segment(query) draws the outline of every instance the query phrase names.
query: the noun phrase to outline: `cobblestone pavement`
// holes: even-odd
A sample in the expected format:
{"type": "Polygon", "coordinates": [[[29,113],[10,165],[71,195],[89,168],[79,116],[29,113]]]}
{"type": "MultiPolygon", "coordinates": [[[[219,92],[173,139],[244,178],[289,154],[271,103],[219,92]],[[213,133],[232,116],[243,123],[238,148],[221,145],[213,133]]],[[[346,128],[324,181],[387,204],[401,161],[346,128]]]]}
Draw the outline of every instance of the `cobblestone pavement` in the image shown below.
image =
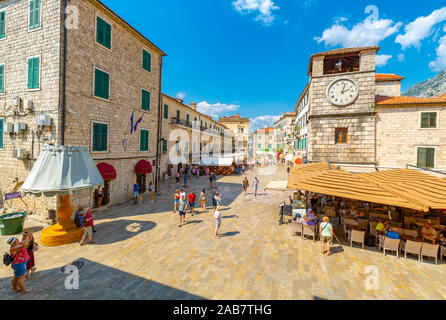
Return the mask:
{"type": "MultiPolygon", "coordinates": [[[[261,183],[258,198],[254,197],[252,187],[244,200],[241,186],[242,176],[219,177],[218,186],[224,197],[224,217],[222,225],[222,238],[216,239],[213,234],[214,225],[211,210],[198,212],[195,216],[187,216],[188,224],[179,229],[179,214],[173,214],[173,191],[177,186],[174,181],[165,182],[160,188],[161,194],[152,205],[146,199],[142,205],[125,204],[112,207],[98,213],[96,219],[95,244],[82,247],[77,244],[51,248],[42,246],[36,255],[38,272],[27,284],[34,291],[25,297],[12,293],[10,282],[12,271],[10,267],[0,266],[0,296],[5,299],[231,299],[446,299],[446,264],[420,263],[414,259],[407,260],[390,255],[385,257],[375,250],[336,246],[336,253],[329,257],[320,255],[320,243],[293,237],[289,224],[278,225],[278,204],[288,198],[289,193],[277,191],[263,191],[264,186],[273,176],[259,176],[261,183]],[[67,275],[60,271],[62,267],[79,259],[84,265],[79,271],[79,290],[68,290],[64,287],[67,275]]],[[[199,193],[203,186],[209,187],[206,178],[192,179],[188,192],[193,188],[199,193]]],[[[38,241],[41,227],[28,221],[25,227],[34,231],[38,241]]],[[[286,174],[283,168],[274,176],[276,180],[286,180],[286,174]]],[[[0,237],[0,248],[7,251],[6,237],[0,237]]],[[[252,184],[254,171],[247,174],[252,184]]]]}

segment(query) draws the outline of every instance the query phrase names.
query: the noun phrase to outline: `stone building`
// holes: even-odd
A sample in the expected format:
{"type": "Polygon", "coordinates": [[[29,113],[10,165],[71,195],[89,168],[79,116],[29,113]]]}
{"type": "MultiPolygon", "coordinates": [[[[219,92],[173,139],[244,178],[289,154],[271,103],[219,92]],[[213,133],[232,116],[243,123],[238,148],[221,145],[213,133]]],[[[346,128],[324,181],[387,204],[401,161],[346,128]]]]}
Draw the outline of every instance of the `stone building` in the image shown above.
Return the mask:
{"type": "Polygon", "coordinates": [[[219,123],[225,125],[228,129],[232,131],[234,136],[234,144],[233,148],[236,153],[248,153],[248,145],[250,125],[250,119],[248,118],[240,117],[239,112],[235,115],[227,117],[223,117],[219,119],[219,123]]]}
{"type": "MultiPolygon", "coordinates": [[[[18,0],[14,1],[0,1],[0,11],[5,13],[6,28],[5,36],[0,39],[0,80],[4,81],[0,88],[0,105],[2,134],[0,155],[2,194],[17,191],[31,169],[44,144],[88,146],[95,161],[106,182],[104,204],[114,204],[126,201],[132,197],[134,183],[138,179],[142,185],[154,180],[157,151],[158,120],[161,95],[161,71],[163,52],[121,18],[98,0],[71,0],[66,9],[62,0],[18,0]]],[[[8,201],[8,206],[19,208],[25,207],[34,212],[43,213],[56,207],[58,199],[26,199],[8,201]]],[[[81,194],[73,197],[73,205],[94,206],[94,194],[81,194]]]]}
{"type": "Polygon", "coordinates": [[[274,147],[275,143],[274,138],[274,127],[267,127],[269,128],[260,129],[254,132],[252,135],[253,157],[257,160],[266,159],[275,154],[274,151],[274,147]]]}
{"type": "Polygon", "coordinates": [[[274,137],[275,145],[274,150],[278,152],[286,154],[288,153],[292,154],[294,152],[295,130],[294,120],[295,120],[296,115],[295,111],[290,113],[282,113],[280,119],[274,123],[274,137]]]}
{"type": "Polygon", "coordinates": [[[295,133],[294,144],[294,155],[302,158],[307,157],[308,135],[308,126],[309,104],[309,85],[307,84],[304,89],[299,98],[295,106],[295,111],[296,116],[294,122],[295,133]]]}
{"type": "Polygon", "coordinates": [[[411,165],[425,168],[446,169],[446,154],[444,144],[446,132],[442,125],[446,116],[446,95],[430,98],[401,97],[401,82],[404,78],[395,74],[381,74],[375,72],[375,60],[379,47],[363,47],[338,49],[311,55],[309,71],[310,82],[301,95],[297,107],[298,113],[308,112],[308,149],[309,161],[328,161],[340,164],[366,165],[401,168],[411,165]],[[308,108],[302,104],[302,97],[308,89],[308,108]]]}
{"type": "Polygon", "coordinates": [[[196,102],[189,105],[185,105],[183,100],[175,98],[162,94],[163,115],[162,116],[162,146],[161,169],[163,172],[172,167],[175,173],[180,166],[189,165],[199,165],[201,157],[214,156],[228,152],[232,152],[232,133],[227,127],[208,116],[198,111],[196,102]]]}

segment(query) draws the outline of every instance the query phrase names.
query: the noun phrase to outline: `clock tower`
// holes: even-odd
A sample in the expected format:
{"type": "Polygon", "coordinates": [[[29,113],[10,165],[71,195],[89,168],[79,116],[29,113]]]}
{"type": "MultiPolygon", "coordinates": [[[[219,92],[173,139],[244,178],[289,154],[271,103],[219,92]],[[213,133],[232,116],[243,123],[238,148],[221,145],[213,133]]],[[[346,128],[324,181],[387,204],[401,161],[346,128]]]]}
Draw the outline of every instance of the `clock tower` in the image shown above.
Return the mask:
{"type": "Polygon", "coordinates": [[[375,59],[380,47],[363,47],[339,49],[311,55],[309,70],[310,81],[309,92],[310,109],[309,114],[309,136],[308,159],[315,162],[328,161],[335,163],[356,164],[376,164],[376,150],[375,146],[376,140],[375,85],[375,59]]]}

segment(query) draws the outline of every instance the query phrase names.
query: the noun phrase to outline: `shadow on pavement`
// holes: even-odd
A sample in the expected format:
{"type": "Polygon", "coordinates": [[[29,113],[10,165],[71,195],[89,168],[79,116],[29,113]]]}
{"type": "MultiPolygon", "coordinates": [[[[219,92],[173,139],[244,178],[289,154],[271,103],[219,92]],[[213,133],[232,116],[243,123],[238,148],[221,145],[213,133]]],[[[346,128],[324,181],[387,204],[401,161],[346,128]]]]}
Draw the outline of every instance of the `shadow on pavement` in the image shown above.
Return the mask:
{"type": "Polygon", "coordinates": [[[156,223],[149,221],[116,220],[115,221],[105,222],[99,224],[95,224],[96,233],[94,233],[93,239],[96,245],[102,245],[124,241],[129,239],[143,232],[149,231],[156,227],[156,223]]]}
{"type": "Polygon", "coordinates": [[[220,235],[220,237],[232,237],[237,235],[241,233],[238,231],[234,231],[236,232],[227,232],[220,235]]]}
{"type": "Polygon", "coordinates": [[[27,287],[34,290],[26,295],[13,294],[11,287],[11,278],[0,278],[0,292],[2,299],[13,300],[84,300],[88,299],[101,300],[123,299],[129,300],[205,300],[204,298],[142,277],[85,259],[81,258],[75,261],[84,263],[77,264],[83,266],[78,271],[78,289],[67,289],[65,284],[76,284],[73,280],[74,274],[67,270],[63,272],[60,267],[36,272],[36,277],[26,282],[27,287]]]}

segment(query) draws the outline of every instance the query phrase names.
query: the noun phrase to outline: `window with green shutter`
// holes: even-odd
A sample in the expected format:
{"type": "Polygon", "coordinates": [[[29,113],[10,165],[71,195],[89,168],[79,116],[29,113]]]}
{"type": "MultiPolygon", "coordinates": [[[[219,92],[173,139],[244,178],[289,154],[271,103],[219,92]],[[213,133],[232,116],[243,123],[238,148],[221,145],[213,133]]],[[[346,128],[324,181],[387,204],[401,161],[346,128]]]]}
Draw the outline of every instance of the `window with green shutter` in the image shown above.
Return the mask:
{"type": "Polygon", "coordinates": [[[29,3],[29,30],[32,30],[40,27],[40,18],[41,4],[41,0],[30,0],[29,3]]]}
{"type": "Polygon", "coordinates": [[[3,140],[3,136],[4,124],[4,120],[2,119],[0,119],[0,149],[3,149],[4,145],[3,140]]]}
{"type": "Polygon", "coordinates": [[[5,67],[4,65],[0,65],[0,94],[6,93],[5,92],[5,67]]]}
{"type": "Polygon", "coordinates": [[[149,72],[151,72],[151,54],[147,51],[143,49],[143,58],[142,65],[143,69],[149,72]]]}
{"type": "Polygon", "coordinates": [[[99,17],[97,17],[97,23],[96,40],[98,43],[104,46],[109,49],[111,49],[111,25],[99,17]]]}
{"type": "Polygon", "coordinates": [[[109,99],[110,95],[109,89],[110,87],[110,76],[109,74],[98,69],[95,69],[94,94],[95,96],[101,98],[105,99],[109,99]]]}
{"type": "Polygon", "coordinates": [[[168,119],[168,110],[169,108],[167,104],[165,104],[164,107],[164,119],[168,119]]]}
{"type": "Polygon", "coordinates": [[[107,124],[97,123],[93,123],[93,151],[107,151],[108,137],[108,126],[107,124]]]}
{"type": "Polygon", "coordinates": [[[142,92],[142,96],[141,109],[146,111],[150,111],[150,102],[151,98],[150,93],[149,91],[143,89],[142,92]]]}
{"type": "Polygon", "coordinates": [[[148,151],[149,149],[149,131],[147,130],[142,130],[144,129],[140,130],[140,151],[148,151]]]}
{"type": "Polygon", "coordinates": [[[177,110],[177,113],[176,118],[178,122],[180,119],[180,112],[181,111],[177,110]]]}
{"type": "Polygon", "coordinates": [[[417,162],[417,166],[421,168],[434,168],[435,166],[435,158],[434,160],[435,152],[435,148],[418,148],[417,162]]]}
{"type": "Polygon", "coordinates": [[[163,152],[167,152],[167,140],[164,139],[163,142],[163,152]]]}
{"type": "Polygon", "coordinates": [[[189,124],[190,120],[190,116],[188,115],[187,114],[186,119],[187,124],[189,124]]]}
{"type": "Polygon", "coordinates": [[[40,59],[39,57],[35,57],[33,58],[29,58],[28,61],[28,89],[38,89],[40,86],[40,59]]]}
{"type": "Polygon", "coordinates": [[[437,126],[437,112],[427,112],[425,113],[421,113],[421,128],[436,128],[437,126]]]}
{"type": "Polygon", "coordinates": [[[1,11],[0,14],[0,39],[1,39],[5,38],[6,34],[6,11],[1,11]]]}

